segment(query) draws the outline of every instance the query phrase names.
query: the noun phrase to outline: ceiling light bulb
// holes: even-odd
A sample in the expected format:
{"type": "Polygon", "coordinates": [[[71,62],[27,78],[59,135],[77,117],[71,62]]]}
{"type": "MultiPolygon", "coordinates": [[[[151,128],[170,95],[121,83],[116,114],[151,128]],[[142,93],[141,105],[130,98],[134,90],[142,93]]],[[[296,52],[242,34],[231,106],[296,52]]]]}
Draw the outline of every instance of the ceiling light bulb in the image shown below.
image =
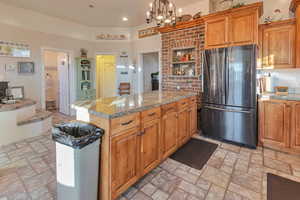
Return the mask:
{"type": "Polygon", "coordinates": [[[124,21],[128,21],[128,18],[127,17],[123,17],[122,20],[124,21]]]}
{"type": "Polygon", "coordinates": [[[158,20],[162,20],[164,18],[162,17],[164,16],[160,15],[156,17],[157,19],[158,20]]]}
{"type": "Polygon", "coordinates": [[[172,22],[171,21],[170,19],[167,19],[163,22],[168,23],[172,22]]]}
{"type": "Polygon", "coordinates": [[[180,14],[184,11],[183,10],[182,8],[179,8],[178,11],[180,14]]]}
{"type": "Polygon", "coordinates": [[[153,7],[153,3],[151,3],[149,5],[151,9],[153,7]]]}
{"type": "Polygon", "coordinates": [[[172,3],[169,3],[169,7],[170,9],[174,6],[173,5],[172,3]]]}

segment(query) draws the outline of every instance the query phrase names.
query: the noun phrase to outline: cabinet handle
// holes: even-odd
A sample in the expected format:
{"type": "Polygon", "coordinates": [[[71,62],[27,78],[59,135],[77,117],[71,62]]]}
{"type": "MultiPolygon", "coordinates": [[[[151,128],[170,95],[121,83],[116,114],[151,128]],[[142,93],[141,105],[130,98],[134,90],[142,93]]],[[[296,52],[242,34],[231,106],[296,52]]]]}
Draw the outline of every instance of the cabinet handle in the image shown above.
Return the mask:
{"type": "Polygon", "coordinates": [[[155,112],[153,113],[148,114],[149,117],[154,116],[156,113],[155,112]]]}
{"type": "Polygon", "coordinates": [[[132,120],[130,120],[130,121],[122,123],[120,124],[123,126],[125,126],[130,124],[134,121],[132,120]]]}
{"type": "Polygon", "coordinates": [[[145,131],[140,131],[137,135],[137,136],[141,136],[145,134],[145,131]]]}

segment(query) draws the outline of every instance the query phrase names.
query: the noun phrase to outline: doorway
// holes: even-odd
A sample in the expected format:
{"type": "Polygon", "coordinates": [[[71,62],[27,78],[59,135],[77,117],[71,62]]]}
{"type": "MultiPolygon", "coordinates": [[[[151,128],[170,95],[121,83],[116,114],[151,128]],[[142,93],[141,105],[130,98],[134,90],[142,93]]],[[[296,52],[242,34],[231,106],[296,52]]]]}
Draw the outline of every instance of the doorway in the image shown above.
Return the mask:
{"type": "Polygon", "coordinates": [[[114,55],[96,55],[96,94],[97,98],[110,97],[116,96],[117,91],[116,76],[116,56],[114,55]]]}
{"type": "Polygon", "coordinates": [[[143,68],[143,91],[145,92],[149,92],[159,90],[159,52],[152,52],[150,53],[144,53],[142,54],[143,68]]]}
{"type": "Polygon", "coordinates": [[[70,84],[69,69],[70,63],[69,54],[65,52],[52,50],[44,50],[43,53],[44,66],[45,76],[45,100],[46,110],[54,112],[58,112],[62,113],[66,115],[70,115],[70,84]]]}

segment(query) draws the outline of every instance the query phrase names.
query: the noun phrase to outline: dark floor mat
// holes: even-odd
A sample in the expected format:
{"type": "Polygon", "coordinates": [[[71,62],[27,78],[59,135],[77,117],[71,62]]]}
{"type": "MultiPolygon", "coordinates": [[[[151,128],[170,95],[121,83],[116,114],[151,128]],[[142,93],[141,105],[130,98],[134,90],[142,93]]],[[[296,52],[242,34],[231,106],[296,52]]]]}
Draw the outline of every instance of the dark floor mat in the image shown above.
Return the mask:
{"type": "Polygon", "coordinates": [[[267,176],[267,200],[299,200],[300,198],[300,183],[272,174],[268,173],[267,176]]]}
{"type": "Polygon", "coordinates": [[[203,167],[207,162],[218,146],[217,144],[212,143],[205,141],[197,139],[191,139],[191,140],[175,152],[170,158],[189,166],[196,169],[201,170],[203,167]]]}

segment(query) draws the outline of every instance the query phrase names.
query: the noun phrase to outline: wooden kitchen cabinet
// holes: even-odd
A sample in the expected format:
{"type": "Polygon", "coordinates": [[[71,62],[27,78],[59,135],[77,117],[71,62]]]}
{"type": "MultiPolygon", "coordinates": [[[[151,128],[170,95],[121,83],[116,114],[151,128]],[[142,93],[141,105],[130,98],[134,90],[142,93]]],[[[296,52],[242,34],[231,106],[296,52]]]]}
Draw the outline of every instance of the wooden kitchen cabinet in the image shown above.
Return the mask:
{"type": "Polygon", "coordinates": [[[260,127],[260,139],[264,146],[269,146],[275,148],[285,148],[289,147],[289,136],[291,129],[290,123],[291,119],[291,110],[290,106],[287,102],[277,101],[271,100],[273,101],[265,101],[260,104],[260,122],[262,123],[260,127]]]}
{"type": "Polygon", "coordinates": [[[230,17],[230,25],[229,23],[230,29],[230,37],[231,45],[235,46],[238,45],[245,45],[249,44],[258,43],[258,16],[257,12],[250,11],[252,12],[243,12],[233,13],[230,17]]]}
{"type": "Polygon", "coordinates": [[[161,134],[160,127],[160,118],[159,118],[143,123],[142,128],[140,143],[141,143],[140,150],[141,148],[141,166],[140,164],[141,169],[141,173],[142,177],[144,175],[153,169],[159,164],[160,160],[160,132],[161,134]]]}
{"type": "MultiPolygon", "coordinates": [[[[178,123],[178,115],[175,104],[168,106],[166,106],[165,110],[166,108],[165,114],[163,110],[162,123],[162,129],[161,140],[162,138],[161,144],[162,158],[164,159],[171,155],[172,153],[176,151],[177,147],[177,142],[178,142],[177,138],[178,130],[177,131],[178,123]]],[[[164,106],[163,109],[164,111],[164,106]]]]}
{"type": "Polygon", "coordinates": [[[190,137],[197,133],[197,126],[198,122],[197,115],[197,104],[192,104],[190,110],[189,115],[189,119],[190,125],[189,127],[190,129],[189,134],[190,132],[190,137]]]}
{"type": "Polygon", "coordinates": [[[237,46],[251,44],[258,44],[258,20],[262,13],[262,3],[255,3],[239,8],[226,10],[221,12],[211,14],[203,17],[205,24],[205,49],[217,48],[233,46],[237,46]]]}
{"type": "Polygon", "coordinates": [[[138,180],[140,174],[138,170],[139,166],[139,159],[140,155],[139,140],[140,128],[134,128],[120,133],[112,138],[111,143],[111,179],[112,197],[113,199],[119,195],[127,189],[131,185],[138,180]]]}
{"type": "Polygon", "coordinates": [[[296,20],[292,19],[287,20],[275,22],[261,26],[262,31],[261,42],[261,50],[262,68],[269,69],[291,68],[295,68],[295,21],[296,20]]]}
{"type": "Polygon", "coordinates": [[[296,19],[296,31],[295,46],[295,50],[296,54],[295,57],[295,62],[296,68],[300,68],[300,35],[300,4],[300,0],[292,0],[291,3],[290,7],[290,11],[294,12],[296,19]]]}
{"type": "Polygon", "coordinates": [[[292,149],[300,152],[300,104],[299,102],[295,102],[292,107],[292,113],[293,111],[291,123],[292,125],[291,142],[291,147],[292,149]]]}
{"type": "Polygon", "coordinates": [[[179,145],[181,145],[185,143],[190,137],[189,128],[189,115],[190,113],[188,108],[185,109],[178,112],[178,141],[179,145]]]}
{"type": "Polygon", "coordinates": [[[205,22],[205,48],[214,48],[227,46],[229,42],[228,35],[229,34],[228,27],[228,17],[219,17],[217,18],[209,19],[206,21],[205,22]]]}

